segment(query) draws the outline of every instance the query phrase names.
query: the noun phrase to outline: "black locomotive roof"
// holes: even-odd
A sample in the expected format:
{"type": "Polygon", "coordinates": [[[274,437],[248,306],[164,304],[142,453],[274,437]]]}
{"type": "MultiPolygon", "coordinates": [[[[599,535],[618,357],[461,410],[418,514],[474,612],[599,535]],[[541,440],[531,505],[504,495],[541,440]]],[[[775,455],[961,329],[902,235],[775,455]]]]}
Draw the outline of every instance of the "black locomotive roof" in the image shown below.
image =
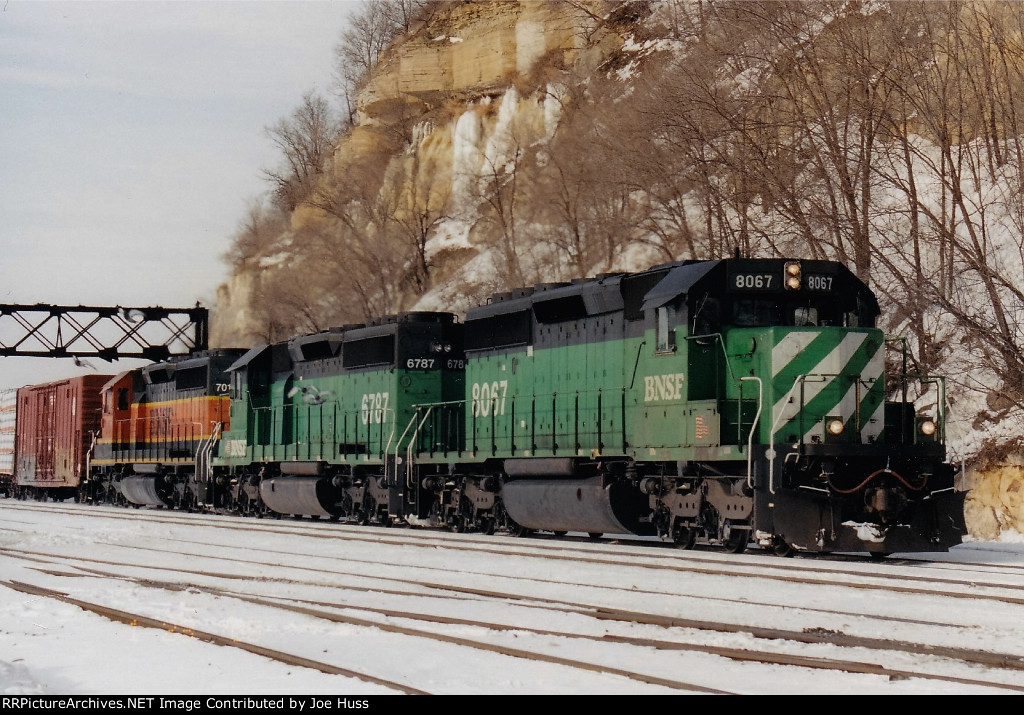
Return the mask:
{"type": "Polygon", "coordinates": [[[589,279],[579,279],[570,283],[558,283],[538,284],[533,287],[493,295],[488,304],[470,309],[467,313],[467,322],[496,316],[533,310],[540,322],[578,318],[624,310],[631,312],[629,304],[634,287],[647,285],[682,263],[677,262],[654,267],[642,272],[605,274],[589,279]]]}
{"type": "Polygon", "coordinates": [[[242,368],[246,366],[272,347],[270,344],[261,344],[252,348],[245,353],[227,369],[228,373],[242,368]]]}
{"type": "Polygon", "coordinates": [[[660,307],[680,296],[688,294],[691,287],[725,262],[720,260],[711,260],[673,267],[664,278],[645,294],[643,310],[660,307]]]}
{"type": "MultiPolygon", "coordinates": [[[[411,311],[379,317],[365,324],[352,324],[334,327],[318,332],[296,336],[276,344],[286,350],[294,362],[299,362],[336,357],[341,353],[343,345],[358,341],[394,335],[405,325],[430,323],[446,325],[454,324],[458,319],[454,313],[426,311],[411,311]]],[[[263,344],[254,347],[244,354],[228,368],[229,372],[244,368],[272,348],[273,344],[263,344]]]]}
{"type": "MultiPolygon", "coordinates": [[[[631,320],[641,319],[647,309],[660,307],[677,298],[688,295],[701,285],[710,286],[714,293],[727,292],[729,276],[745,272],[778,274],[780,278],[772,292],[785,293],[781,279],[785,264],[793,258],[729,258],[701,261],[689,260],[659,265],[642,272],[610,274],[568,283],[544,284],[493,295],[488,304],[470,309],[467,313],[467,322],[532,311],[539,323],[576,319],[625,309],[626,317],[631,320]]],[[[848,300],[858,300],[870,307],[878,305],[870,289],[840,262],[799,259],[804,272],[834,275],[841,281],[837,294],[848,300]]]]}
{"type": "Polygon", "coordinates": [[[142,373],[149,382],[164,382],[177,372],[193,368],[206,366],[215,358],[229,358],[236,357],[243,353],[242,349],[225,348],[197,352],[182,357],[149,365],[142,368],[142,373]]]}

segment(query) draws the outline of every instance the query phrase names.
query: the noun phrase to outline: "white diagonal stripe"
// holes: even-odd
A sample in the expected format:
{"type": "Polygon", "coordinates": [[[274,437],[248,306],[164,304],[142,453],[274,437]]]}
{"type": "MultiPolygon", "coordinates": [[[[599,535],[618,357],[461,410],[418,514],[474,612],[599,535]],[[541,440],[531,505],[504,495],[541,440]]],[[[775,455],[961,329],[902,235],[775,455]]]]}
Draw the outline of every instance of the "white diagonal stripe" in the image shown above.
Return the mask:
{"type": "MultiPolygon", "coordinates": [[[[811,375],[822,375],[826,377],[805,381],[803,389],[803,404],[808,403],[830,384],[836,374],[840,374],[867,337],[867,333],[849,333],[806,374],[811,375]]],[[[783,351],[773,350],[773,374],[778,375],[781,370],[799,354],[790,352],[794,346],[802,343],[801,352],[816,337],[820,335],[820,331],[803,331],[787,335],[776,347],[787,345],[783,351]],[[786,341],[790,335],[798,335],[809,336],[809,339],[786,341]],[[774,363],[777,353],[780,358],[789,357],[784,364],[774,363]]],[[[777,428],[797,414],[801,405],[799,381],[795,381],[794,387],[779,399],[773,406],[773,425],[777,428]]]]}

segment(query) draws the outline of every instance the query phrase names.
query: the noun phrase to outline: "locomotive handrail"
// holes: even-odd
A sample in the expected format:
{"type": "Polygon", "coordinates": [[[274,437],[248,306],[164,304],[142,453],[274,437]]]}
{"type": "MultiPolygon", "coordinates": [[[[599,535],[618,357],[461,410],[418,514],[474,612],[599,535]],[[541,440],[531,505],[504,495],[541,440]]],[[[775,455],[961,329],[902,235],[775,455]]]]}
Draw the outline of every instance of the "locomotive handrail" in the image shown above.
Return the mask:
{"type": "Polygon", "coordinates": [[[709,338],[713,338],[719,346],[722,352],[725,364],[728,369],[733,382],[737,382],[744,378],[737,378],[725,349],[724,338],[720,332],[697,335],[684,336],[684,340],[697,340],[709,338]]]}
{"type": "MultiPolygon", "coordinates": [[[[912,378],[920,380],[922,384],[936,384],[939,393],[936,403],[936,418],[938,422],[940,443],[945,444],[946,438],[946,400],[945,377],[939,376],[919,375],[907,375],[908,378],[912,378]]],[[[917,433],[915,430],[915,441],[917,437],[917,433]]]]}
{"type": "MultiPolygon", "coordinates": [[[[437,402],[412,404],[410,407],[414,412],[418,412],[424,408],[428,408],[432,411],[436,408],[434,423],[435,425],[439,415],[443,416],[453,414],[446,408],[451,408],[461,406],[465,407],[470,401],[463,399],[437,402]]],[[[447,455],[451,451],[456,451],[461,455],[461,451],[458,445],[452,448],[450,443],[446,441],[443,444],[443,453],[447,455]]],[[[461,413],[454,414],[464,426],[465,415],[461,413]]],[[[429,445],[424,451],[431,455],[435,450],[433,445],[429,445]]],[[[410,442],[414,445],[419,432],[418,428],[416,435],[410,442]]],[[[515,398],[513,396],[512,401],[514,415],[514,402],[515,398]]],[[[445,433],[446,437],[450,437],[450,433],[445,433]]]]}
{"type": "Polygon", "coordinates": [[[91,462],[100,434],[100,430],[94,430],[90,433],[91,437],[90,445],[84,457],[86,479],[90,482],[88,491],[93,492],[95,487],[91,484],[91,477],[92,473],[91,468],[91,462]]]}
{"type": "Polygon", "coordinates": [[[211,429],[210,436],[200,442],[196,449],[195,458],[195,466],[197,482],[199,478],[200,469],[203,469],[203,476],[202,483],[210,483],[212,475],[212,468],[210,462],[210,457],[214,444],[219,437],[223,424],[221,421],[211,421],[211,429]]]}
{"type": "Polygon", "coordinates": [[[900,347],[900,353],[902,361],[899,384],[901,392],[901,402],[907,403],[908,383],[912,380],[917,380],[923,385],[931,383],[938,385],[939,397],[936,402],[936,417],[939,422],[940,431],[939,438],[944,445],[945,441],[946,404],[945,399],[945,377],[929,375],[918,373],[909,373],[907,369],[908,353],[907,338],[904,336],[886,337],[884,343],[898,343],[900,347]]]}
{"type": "Polygon", "coordinates": [[[883,343],[899,343],[901,347],[901,360],[902,362],[900,375],[901,397],[903,403],[907,402],[907,383],[908,379],[907,366],[908,348],[906,336],[897,336],[883,339],[883,343]]]}
{"type": "MultiPolygon", "coordinates": [[[[144,454],[147,449],[164,452],[163,458],[172,459],[167,452],[168,444],[182,440],[173,438],[170,428],[185,426],[198,427],[198,440],[203,441],[209,437],[204,437],[203,423],[196,421],[172,421],[169,417],[162,415],[147,415],[143,417],[138,416],[113,421],[114,435],[110,449],[116,460],[119,455],[128,460],[144,458],[144,454]],[[119,438],[129,446],[121,449],[115,448],[119,438]],[[153,428],[154,424],[162,428],[155,435],[153,428]],[[126,426],[130,428],[138,426],[137,429],[122,429],[126,426]],[[141,448],[138,445],[140,441],[145,442],[141,448]]],[[[193,432],[187,441],[191,441],[197,435],[193,432]]],[[[152,458],[159,459],[158,453],[152,458]]]]}
{"type": "MultiPolygon", "coordinates": [[[[772,423],[768,437],[768,442],[769,446],[766,452],[768,458],[769,474],[769,492],[775,495],[774,482],[774,465],[776,453],[774,446],[774,441],[776,432],[784,414],[784,410],[780,410],[772,423]]],[[[803,382],[809,375],[803,374],[796,377],[792,386],[780,402],[784,404],[790,399],[795,391],[798,387],[802,388],[803,382]]]]}
{"type": "MultiPolygon", "coordinates": [[[[391,422],[391,431],[389,435],[387,444],[382,451],[383,455],[387,455],[397,427],[397,414],[393,408],[380,408],[379,410],[375,409],[369,410],[368,414],[379,411],[381,415],[381,440],[383,443],[383,426],[388,422],[386,414],[390,413],[392,417],[391,422]]],[[[368,422],[368,428],[370,423],[368,422]]]]}
{"type": "MultiPolygon", "coordinates": [[[[412,456],[415,443],[418,434],[420,430],[425,423],[433,409],[433,406],[429,406],[413,432],[406,447],[406,477],[405,482],[407,487],[411,488],[413,484],[412,464],[413,460],[412,456]]],[[[414,422],[418,414],[418,410],[414,414],[409,426],[414,422]]],[[[396,444],[395,457],[396,455],[396,471],[397,469],[397,456],[399,445],[396,444]]],[[[404,437],[404,432],[403,437],[399,439],[399,444],[404,437]]],[[[408,425],[406,430],[408,432],[408,425]]]]}
{"type": "MultiPolygon", "coordinates": [[[[418,415],[418,410],[414,409],[413,413],[406,427],[396,444],[395,450],[396,468],[397,466],[398,452],[402,442],[412,426],[416,422],[418,415]]],[[[387,449],[390,449],[391,440],[389,438],[387,449]]]]}
{"type": "MultiPolygon", "coordinates": [[[[801,431],[799,438],[802,445],[804,436],[802,419],[805,403],[803,396],[803,389],[807,379],[812,377],[825,379],[839,377],[839,373],[808,373],[797,375],[791,388],[782,399],[775,404],[786,404],[798,387],[801,392],[800,407],[798,411],[801,417],[801,431]]],[[[769,491],[774,495],[774,458],[776,454],[774,447],[776,433],[785,413],[783,408],[775,418],[768,435],[769,447],[767,454],[769,458],[769,491]]],[[[859,398],[857,402],[859,411],[859,398]]],[[[858,429],[859,427],[859,415],[858,417],[858,429]]]]}
{"type": "Polygon", "coordinates": [[[761,378],[752,376],[740,377],[740,382],[749,381],[756,381],[758,385],[758,407],[752,423],[750,432],[748,436],[747,449],[747,481],[748,487],[753,488],[752,469],[752,448],[755,431],[758,425],[762,409],[763,399],[763,383],[761,378]]]}
{"type": "Polygon", "coordinates": [[[638,367],[640,357],[642,353],[643,346],[646,345],[646,340],[642,340],[638,346],[637,353],[634,363],[631,380],[629,388],[630,390],[634,389],[636,375],[638,367]]]}

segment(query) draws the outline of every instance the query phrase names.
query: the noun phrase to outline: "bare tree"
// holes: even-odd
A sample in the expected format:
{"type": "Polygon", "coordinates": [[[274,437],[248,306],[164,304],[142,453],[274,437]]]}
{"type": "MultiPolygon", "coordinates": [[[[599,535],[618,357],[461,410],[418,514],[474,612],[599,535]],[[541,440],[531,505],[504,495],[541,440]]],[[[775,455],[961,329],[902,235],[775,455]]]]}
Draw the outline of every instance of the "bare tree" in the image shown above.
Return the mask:
{"type": "Polygon", "coordinates": [[[428,241],[433,231],[447,216],[446,210],[451,188],[445,181],[437,181],[438,169],[431,164],[422,166],[419,153],[413,152],[403,170],[393,172],[388,183],[383,187],[384,217],[389,229],[402,248],[402,253],[408,260],[408,274],[415,290],[420,294],[430,289],[433,265],[428,253],[428,241]]]}
{"type": "Polygon", "coordinates": [[[253,199],[249,203],[246,213],[232,238],[230,249],[222,256],[234,267],[239,267],[246,262],[265,254],[273,243],[287,229],[287,216],[276,205],[267,203],[259,199],[253,199]]]}
{"type": "Polygon", "coordinates": [[[411,30],[415,22],[428,14],[434,4],[426,0],[366,0],[350,17],[348,24],[335,47],[334,85],[343,102],[350,124],[355,122],[355,95],[376,66],[385,50],[396,37],[411,30]]]}
{"type": "Polygon", "coordinates": [[[283,166],[277,169],[264,169],[263,174],[273,185],[273,196],[276,203],[285,210],[292,211],[309,196],[325,169],[340,135],[340,127],[325,99],[311,90],[305,94],[301,104],[289,118],[282,119],[266,130],[273,143],[280,149],[284,160],[283,166]]]}

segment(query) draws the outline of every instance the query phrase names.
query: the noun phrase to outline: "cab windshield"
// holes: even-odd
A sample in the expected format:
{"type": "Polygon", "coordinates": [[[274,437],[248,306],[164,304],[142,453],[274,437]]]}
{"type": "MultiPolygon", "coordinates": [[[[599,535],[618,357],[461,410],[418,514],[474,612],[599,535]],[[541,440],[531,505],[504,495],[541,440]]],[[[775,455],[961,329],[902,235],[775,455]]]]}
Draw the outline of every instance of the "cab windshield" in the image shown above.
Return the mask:
{"type": "Polygon", "coordinates": [[[833,301],[819,303],[805,300],[798,302],[764,298],[737,298],[732,301],[732,325],[745,327],[760,326],[828,326],[851,327],[870,327],[869,323],[863,320],[856,310],[844,310],[844,306],[840,305],[833,301]]]}

